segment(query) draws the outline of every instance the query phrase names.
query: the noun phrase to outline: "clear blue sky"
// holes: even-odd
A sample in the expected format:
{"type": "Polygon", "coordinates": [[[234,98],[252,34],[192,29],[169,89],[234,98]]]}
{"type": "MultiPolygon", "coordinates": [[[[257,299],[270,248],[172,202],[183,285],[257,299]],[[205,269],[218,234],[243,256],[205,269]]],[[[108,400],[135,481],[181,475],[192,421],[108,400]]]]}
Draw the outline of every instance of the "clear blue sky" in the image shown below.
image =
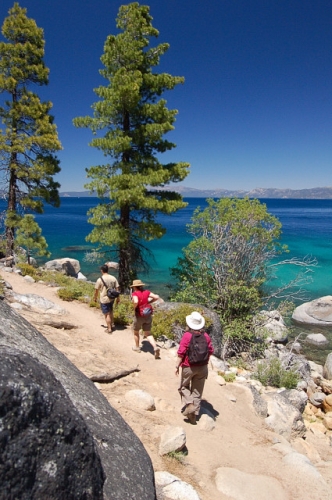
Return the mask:
{"type": "MultiPolygon", "coordinates": [[[[332,157],[332,4],[329,0],[168,0],[152,0],[141,4],[149,5],[154,27],[160,31],[158,42],[168,42],[170,47],[157,70],[185,77],[185,83],[166,95],[168,107],[179,111],[174,131],[167,137],[178,145],[173,151],[161,157],[162,161],[185,161],[191,163],[191,172],[182,185],[196,188],[251,189],[258,187],[290,188],[297,189],[332,185],[331,177],[332,157]]],[[[63,149],[59,154],[62,171],[57,179],[61,184],[61,190],[82,190],[86,181],[85,168],[103,162],[103,157],[98,151],[88,146],[91,136],[90,130],[73,128],[72,118],[91,114],[91,104],[98,99],[92,89],[106,82],[97,71],[102,68],[100,59],[107,34],[116,34],[115,19],[121,2],[110,0],[23,0],[19,3],[44,31],[46,46],[45,62],[50,69],[50,84],[37,93],[54,103],[53,111],[63,149]]],[[[14,1],[0,0],[0,21],[1,25],[14,1]]]]}

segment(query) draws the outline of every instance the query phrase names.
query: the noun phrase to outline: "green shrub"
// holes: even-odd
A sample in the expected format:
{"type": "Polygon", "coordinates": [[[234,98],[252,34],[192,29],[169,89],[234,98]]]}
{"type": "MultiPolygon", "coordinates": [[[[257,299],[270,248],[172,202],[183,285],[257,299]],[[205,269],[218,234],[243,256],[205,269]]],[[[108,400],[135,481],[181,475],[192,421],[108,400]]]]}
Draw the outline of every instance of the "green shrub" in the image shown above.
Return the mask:
{"type": "Polygon", "coordinates": [[[294,302],[286,300],[285,300],[281,302],[280,302],[277,308],[280,313],[283,317],[284,319],[287,318],[291,317],[293,312],[294,312],[295,306],[294,302]]]}
{"type": "Polygon", "coordinates": [[[238,368],[238,369],[247,370],[249,368],[248,365],[247,361],[246,361],[241,357],[239,357],[234,360],[234,366],[238,368]]]}
{"type": "Polygon", "coordinates": [[[256,336],[253,324],[253,320],[251,316],[247,318],[242,318],[234,319],[227,324],[223,325],[224,334],[223,339],[224,346],[223,347],[223,356],[226,358],[233,357],[239,357],[242,351],[248,353],[248,361],[262,356],[265,346],[264,342],[256,338],[256,336]]]}
{"type": "Polygon", "coordinates": [[[295,388],[300,378],[298,372],[294,368],[290,369],[285,369],[282,365],[280,359],[275,357],[269,360],[265,360],[258,363],[256,372],[253,374],[253,378],[259,380],[264,386],[283,387],[287,389],[295,388]]]}
{"type": "Polygon", "coordinates": [[[27,276],[26,275],[30,276],[35,279],[41,279],[42,273],[37,267],[37,269],[35,268],[31,265],[27,263],[20,263],[18,266],[18,267],[21,271],[23,276],[27,276]]]}
{"type": "Polygon", "coordinates": [[[2,279],[0,279],[0,294],[2,297],[5,293],[5,281],[2,279]]]}
{"type": "Polygon", "coordinates": [[[235,283],[230,282],[223,290],[219,297],[220,307],[219,306],[221,317],[227,324],[235,320],[250,320],[252,317],[252,312],[260,309],[262,305],[262,300],[260,290],[257,283],[255,287],[247,284],[239,280],[235,283]]]}
{"type": "Polygon", "coordinates": [[[132,323],[134,315],[134,310],[133,305],[129,296],[127,295],[120,295],[120,303],[115,302],[113,310],[114,316],[114,321],[116,324],[125,326],[132,323]]]}
{"type": "MultiPolygon", "coordinates": [[[[180,306],[172,308],[168,310],[160,310],[156,309],[154,313],[153,320],[153,329],[152,333],[155,338],[157,338],[163,335],[173,340],[175,336],[174,328],[177,326],[183,329],[187,328],[186,327],[186,316],[190,315],[193,311],[193,306],[186,304],[181,304],[180,306]]],[[[206,323],[205,323],[207,328],[213,323],[208,317],[204,316],[206,323]]],[[[199,308],[195,308],[200,314],[204,315],[203,309],[199,308]]]]}
{"type": "MultiPolygon", "coordinates": [[[[113,308],[113,312],[114,322],[118,325],[126,326],[132,323],[134,316],[134,312],[133,305],[129,296],[127,295],[120,295],[120,302],[115,301],[113,308]]],[[[89,303],[89,307],[95,307],[99,308],[100,306],[99,302],[100,301],[96,302],[92,299],[89,303]]]]}
{"type": "Polygon", "coordinates": [[[85,302],[90,301],[94,291],[94,284],[90,283],[66,276],[64,281],[63,278],[63,274],[61,281],[63,286],[57,291],[58,295],[61,299],[66,301],[79,300],[85,302]]]}
{"type": "Polygon", "coordinates": [[[80,297],[80,293],[79,290],[76,290],[68,288],[60,288],[57,293],[60,298],[65,301],[72,301],[79,298],[80,297]]]}
{"type": "Polygon", "coordinates": [[[225,381],[229,383],[230,383],[234,382],[236,378],[236,374],[234,373],[224,373],[226,374],[222,375],[225,381]]]}
{"type": "Polygon", "coordinates": [[[91,299],[89,303],[89,307],[99,308],[99,303],[95,301],[92,299],[91,299]]]}
{"type": "Polygon", "coordinates": [[[42,276],[42,278],[44,281],[52,286],[56,286],[65,287],[70,286],[73,281],[77,281],[76,278],[71,277],[59,272],[55,271],[43,271],[42,276]]]}
{"type": "Polygon", "coordinates": [[[167,454],[166,456],[177,461],[178,462],[182,464],[185,462],[185,458],[188,453],[189,452],[185,451],[179,450],[181,451],[172,451],[168,453],[167,454]]]}
{"type": "Polygon", "coordinates": [[[3,234],[2,236],[1,234],[0,239],[0,258],[4,258],[6,255],[6,246],[7,244],[6,239],[3,234]]]}

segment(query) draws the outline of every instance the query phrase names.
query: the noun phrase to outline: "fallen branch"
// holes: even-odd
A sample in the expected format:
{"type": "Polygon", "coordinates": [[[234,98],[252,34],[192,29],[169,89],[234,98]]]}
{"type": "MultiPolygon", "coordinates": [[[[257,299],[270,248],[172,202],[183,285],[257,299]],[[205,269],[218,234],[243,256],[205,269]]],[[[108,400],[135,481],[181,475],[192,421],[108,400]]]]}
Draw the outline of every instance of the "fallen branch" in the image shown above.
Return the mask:
{"type": "Polygon", "coordinates": [[[114,373],[104,373],[93,375],[89,378],[91,381],[96,382],[107,383],[126,376],[134,372],[136,372],[140,371],[139,367],[137,366],[134,368],[126,370],[122,370],[114,373]]]}
{"type": "Polygon", "coordinates": [[[58,321],[51,319],[46,319],[41,321],[40,320],[39,324],[50,326],[56,329],[60,329],[69,330],[78,328],[79,327],[75,325],[65,321],[58,321]]]}

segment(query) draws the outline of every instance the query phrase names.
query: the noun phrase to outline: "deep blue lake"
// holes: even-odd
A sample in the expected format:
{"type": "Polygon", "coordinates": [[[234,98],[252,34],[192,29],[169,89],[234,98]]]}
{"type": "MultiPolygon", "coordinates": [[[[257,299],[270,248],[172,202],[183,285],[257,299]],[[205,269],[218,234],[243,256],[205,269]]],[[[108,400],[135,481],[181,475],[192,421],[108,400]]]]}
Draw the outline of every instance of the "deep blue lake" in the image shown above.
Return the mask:
{"type": "MultiPolygon", "coordinates": [[[[281,258],[303,258],[307,256],[316,257],[318,264],[312,275],[312,282],[306,286],[307,301],[326,295],[332,294],[332,200],[302,200],[280,199],[265,199],[261,201],[267,205],[268,211],[277,217],[282,224],[282,243],[287,244],[290,252],[281,258]]],[[[85,238],[92,229],[92,225],[88,223],[87,211],[98,203],[98,199],[89,197],[69,198],[61,198],[61,206],[57,209],[46,205],[44,214],[35,216],[47,241],[52,254],[51,258],[70,257],[78,259],[81,265],[81,271],[88,279],[93,280],[98,276],[100,263],[91,264],[84,260],[85,253],[93,246],[86,242],[85,238]]],[[[147,247],[154,253],[154,259],[151,263],[152,269],[148,276],[139,276],[150,286],[148,287],[166,297],[167,291],[166,285],[171,281],[169,269],[176,264],[177,259],[181,254],[181,249],[189,243],[190,238],[186,231],[186,225],[190,223],[193,212],[197,206],[203,208],[207,205],[204,198],[187,198],[187,207],[170,216],[160,216],[159,219],[167,230],[166,234],[162,239],[151,242],[147,247]]],[[[271,286],[276,287],[290,279],[295,274],[288,266],[284,266],[279,272],[271,286]]],[[[332,351],[332,334],[328,349],[332,351]]],[[[5,209],[4,203],[0,201],[0,208],[5,209]]]]}

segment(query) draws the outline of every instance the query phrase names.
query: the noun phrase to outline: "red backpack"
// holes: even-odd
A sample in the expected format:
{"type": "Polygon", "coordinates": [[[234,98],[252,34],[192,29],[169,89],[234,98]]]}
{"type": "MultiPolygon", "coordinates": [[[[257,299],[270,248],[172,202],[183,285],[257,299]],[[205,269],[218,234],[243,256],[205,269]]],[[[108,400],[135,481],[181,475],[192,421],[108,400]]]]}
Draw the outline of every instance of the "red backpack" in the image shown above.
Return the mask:
{"type": "Polygon", "coordinates": [[[136,310],[139,316],[144,317],[148,317],[152,315],[153,311],[153,309],[151,305],[148,301],[149,296],[151,291],[147,290],[143,290],[145,291],[136,291],[135,294],[138,298],[138,304],[136,308],[136,310]]]}

